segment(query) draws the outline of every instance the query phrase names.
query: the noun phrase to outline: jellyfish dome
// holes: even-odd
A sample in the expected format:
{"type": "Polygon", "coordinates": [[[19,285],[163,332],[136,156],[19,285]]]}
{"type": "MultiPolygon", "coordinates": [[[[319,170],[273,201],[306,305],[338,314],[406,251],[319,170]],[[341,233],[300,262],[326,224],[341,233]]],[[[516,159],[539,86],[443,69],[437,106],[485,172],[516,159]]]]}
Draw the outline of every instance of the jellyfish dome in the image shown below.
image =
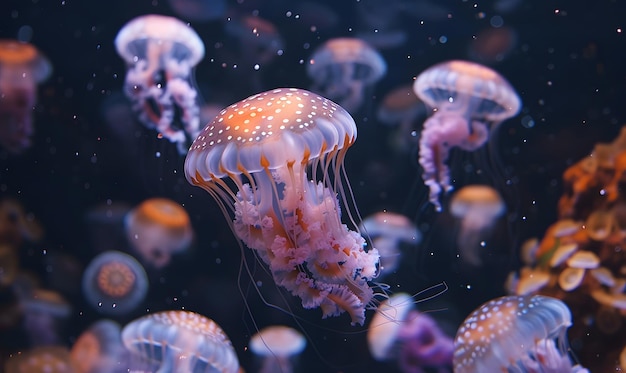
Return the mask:
{"type": "Polygon", "coordinates": [[[379,255],[376,249],[366,247],[365,240],[341,221],[340,205],[337,196],[341,196],[348,215],[351,219],[350,199],[343,188],[345,171],[342,167],[346,152],[356,139],[356,124],[347,111],[331,101],[308,91],[294,88],[282,88],[257,94],[224,109],[214,120],[206,126],[191,146],[185,162],[185,175],[191,184],[202,187],[212,195],[232,222],[231,226],[236,236],[257,254],[268,265],[276,283],[302,299],[303,308],[321,307],[324,317],[339,315],[345,311],[349,313],[353,323],[363,324],[365,309],[375,295],[368,282],[377,275],[379,255]],[[228,176],[232,184],[220,179],[228,176]]]}
{"type": "Polygon", "coordinates": [[[558,356],[568,357],[566,332],[571,324],[571,313],[566,304],[557,299],[540,295],[506,296],[494,299],[480,306],[465,319],[456,334],[453,364],[455,373],[486,372],[573,372],[578,370],[569,363],[569,370],[549,370],[543,357],[549,348],[548,341],[552,341],[559,347],[558,356]],[[537,370],[528,370],[529,361],[535,362],[541,367],[537,370]]]}
{"type": "Polygon", "coordinates": [[[413,88],[418,97],[428,106],[433,109],[433,114],[425,121],[419,142],[419,162],[423,169],[423,181],[430,191],[429,198],[437,210],[441,210],[439,199],[441,193],[446,193],[452,190],[448,166],[445,163],[452,147],[458,147],[467,151],[474,151],[486,143],[489,137],[490,128],[515,115],[519,112],[521,104],[520,99],[514,89],[505,79],[492,69],[472,62],[454,60],[438,64],[423,71],[416,79],[413,88]]]}
{"type": "Polygon", "coordinates": [[[258,357],[262,359],[261,364],[260,373],[281,372],[286,373],[295,371],[294,365],[295,365],[297,356],[301,354],[305,348],[307,343],[305,337],[300,333],[294,329],[286,326],[278,325],[274,325],[262,329],[250,338],[249,349],[258,357]]]}
{"type": "Polygon", "coordinates": [[[148,290],[148,280],[144,269],[132,256],[118,251],[107,251],[97,256],[89,263],[83,275],[83,293],[88,302],[101,313],[112,315],[123,315],[135,309],[144,299],[148,290]]]}
{"type": "Polygon", "coordinates": [[[126,325],[122,331],[122,340],[128,351],[160,366],[157,373],[176,372],[185,372],[198,373],[202,372],[221,373],[234,373],[239,371],[239,364],[237,356],[229,339],[220,326],[212,320],[194,312],[173,310],[150,314],[135,320],[126,325]]]}
{"type": "Polygon", "coordinates": [[[199,128],[199,107],[197,101],[197,93],[192,80],[192,69],[204,57],[205,49],[202,41],[195,31],[178,19],[171,17],[151,14],[138,17],[127,23],[116,36],[115,44],[118,54],[129,64],[125,82],[125,93],[132,102],[134,110],[138,113],[140,121],[149,128],[154,128],[170,141],[176,143],[182,155],[186,152],[188,141],[197,135],[199,128]]]}
{"type": "Polygon", "coordinates": [[[355,38],[335,38],[329,40],[318,48],[311,57],[307,69],[308,74],[314,82],[313,91],[319,92],[330,99],[335,100],[345,109],[352,113],[359,109],[364,99],[365,89],[377,82],[385,75],[387,68],[386,63],[381,54],[362,40],[355,38]]]}
{"type": "Polygon", "coordinates": [[[15,40],[6,40],[0,40],[0,146],[10,153],[19,154],[31,146],[31,137],[34,132],[32,114],[37,98],[37,84],[42,82],[50,76],[52,69],[50,62],[33,45],[15,40]]]}
{"type": "Polygon", "coordinates": [[[115,372],[125,351],[121,338],[121,327],[115,321],[104,319],[96,322],[92,325],[80,335],[70,350],[70,357],[76,368],[76,373],[111,373],[115,372]]]}
{"type": "Polygon", "coordinates": [[[127,238],[131,245],[146,263],[157,268],[161,268],[167,265],[170,261],[172,254],[178,253],[188,248],[193,238],[193,231],[188,213],[181,205],[169,199],[163,198],[152,198],[146,200],[128,213],[125,218],[125,225],[127,238]]]}
{"type": "Polygon", "coordinates": [[[70,358],[69,350],[63,346],[45,346],[37,347],[22,353],[13,354],[10,358],[7,359],[3,369],[5,373],[45,372],[48,373],[76,373],[75,368],[70,358]]]}

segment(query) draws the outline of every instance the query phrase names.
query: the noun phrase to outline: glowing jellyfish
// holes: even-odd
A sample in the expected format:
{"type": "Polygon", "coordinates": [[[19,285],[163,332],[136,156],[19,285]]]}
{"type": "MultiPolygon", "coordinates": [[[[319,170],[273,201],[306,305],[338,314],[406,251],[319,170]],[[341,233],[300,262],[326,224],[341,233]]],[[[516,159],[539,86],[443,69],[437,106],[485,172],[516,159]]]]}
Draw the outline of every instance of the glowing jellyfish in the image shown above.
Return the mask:
{"type": "Polygon", "coordinates": [[[207,21],[216,20],[222,18],[226,12],[227,0],[169,0],[168,2],[173,11],[178,15],[186,19],[193,21],[207,21]]]}
{"type": "Polygon", "coordinates": [[[54,373],[74,373],[76,372],[72,363],[68,349],[62,346],[41,346],[18,354],[14,354],[6,360],[4,368],[4,373],[24,373],[28,372],[33,373],[37,372],[54,373]]]}
{"type": "Polygon", "coordinates": [[[464,187],[455,193],[450,204],[450,213],[461,220],[461,227],[456,241],[461,249],[461,256],[463,260],[474,265],[481,265],[480,254],[478,250],[479,243],[496,221],[505,211],[505,204],[497,191],[491,187],[484,185],[469,185],[464,187]]]}
{"type": "Polygon", "coordinates": [[[42,82],[50,76],[52,68],[49,62],[33,45],[15,40],[0,40],[0,145],[9,152],[17,154],[22,152],[31,146],[30,136],[34,133],[32,116],[37,94],[37,84],[42,82]]]}
{"type": "Polygon", "coordinates": [[[172,254],[178,253],[189,247],[193,237],[193,232],[189,216],[185,209],[179,204],[171,200],[163,198],[153,198],[146,200],[126,215],[125,222],[127,238],[131,245],[140,255],[144,261],[157,268],[162,268],[170,262],[172,254]]]}
{"type": "Polygon", "coordinates": [[[288,373],[296,371],[294,368],[297,362],[297,357],[302,353],[306,346],[306,339],[302,334],[292,328],[285,326],[276,325],[261,329],[260,331],[251,337],[249,347],[255,356],[259,357],[261,361],[258,373],[270,373],[275,372],[288,373]]]}
{"type": "Polygon", "coordinates": [[[239,364],[237,356],[229,339],[220,326],[210,319],[199,314],[187,311],[166,311],[147,315],[131,322],[122,329],[122,340],[128,350],[146,360],[159,366],[157,373],[178,372],[210,372],[233,373],[238,372],[239,364]]]}
{"type": "Polygon", "coordinates": [[[206,190],[218,201],[228,220],[233,219],[231,226],[235,234],[268,265],[276,283],[302,299],[303,308],[321,307],[324,317],[337,316],[346,310],[354,323],[363,324],[365,310],[374,296],[373,291],[368,282],[377,275],[378,253],[376,249],[365,249],[365,239],[341,222],[338,194],[350,216],[350,200],[343,187],[345,172],[343,165],[346,152],[356,139],[356,124],[348,112],[329,100],[307,91],[293,88],[282,88],[254,95],[225,109],[212,122],[207,125],[192,145],[185,161],[185,173],[189,182],[206,190]],[[227,176],[233,183],[223,181],[227,176]]]}
{"type": "Polygon", "coordinates": [[[480,306],[466,318],[456,333],[453,363],[455,373],[491,372],[583,372],[579,366],[573,367],[568,357],[566,331],[572,323],[570,310],[561,300],[545,296],[536,295],[532,296],[507,296],[494,299],[480,306]],[[555,343],[560,348],[551,350],[550,343],[555,343]],[[532,363],[538,365],[538,370],[528,365],[532,363]],[[555,367],[552,362],[559,359],[555,367]],[[551,359],[545,359],[549,354],[551,359]],[[568,364],[563,366],[564,361],[568,364]]]}
{"type": "Polygon", "coordinates": [[[143,268],[132,256],[116,251],[107,251],[95,257],[88,265],[83,275],[83,294],[90,304],[101,313],[113,315],[123,315],[135,309],[144,299],[148,290],[148,283],[147,276],[143,268]]]}
{"type": "Polygon", "coordinates": [[[357,111],[364,101],[365,90],[381,79],[385,75],[387,67],[385,61],[379,53],[362,40],[354,38],[335,38],[329,40],[318,48],[311,57],[307,69],[308,74],[314,82],[312,90],[338,102],[345,109],[351,113],[357,111]]]}
{"type": "Polygon", "coordinates": [[[465,61],[453,60],[430,67],[418,76],[413,88],[418,97],[434,110],[433,114],[425,121],[420,140],[419,161],[423,169],[423,181],[430,190],[429,198],[437,210],[441,210],[439,199],[441,193],[447,193],[452,189],[448,167],[445,163],[452,147],[458,147],[467,151],[474,151],[487,142],[489,136],[490,128],[517,114],[521,105],[518,95],[508,82],[495,71],[481,65],[465,61]]]}
{"type": "Polygon", "coordinates": [[[74,364],[76,373],[112,373],[117,371],[120,360],[124,354],[125,350],[121,338],[121,326],[112,320],[99,320],[92,325],[80,335],[72,347],[70,353],[70,357],[74,364]]]}
{"type": "Polygon", "coordinates": [[[376,361],[396,361],[403,372],[422,372],[424,367],[441,367],[450,366],[452,362],[453,346],[452,339],[444,334],[431,317],[414,309],[414,299],[406,293],[397,293],[381,303],[368,328],[367,338],[369,350],[376,361]]]}
{"type": "Polygon", "coordinates": [[[144,15],[136,18],[127,23],[119,32],[115,40],[115,44],[118,54],[129,64],[125,82],[125,92],[133,104],[133,109],[137,111],[141,122],[149,128],[154,128],[170,141],[176,143],[180,152],[186,154],[188,140],[194,138],[199,129],[199,108],[197,102],[197,93],[192,80],[192,68],[203,58],[205,50],[203,44],[196,32],[177,18],[159,15],[144,15]]]}
{"type": "Polygon", "coordinates": [[[413,245],[417,245],[421,240],[421,234],[413,223],[405,216],[395,213],[385,211],[379,212],[365,218],[359,228],[372,239],[373,246],[378,250],[380,258],[380,270],[381,276],[391,273],[397,268],[401,255],[400,247],[402,243],[413,245]]]}

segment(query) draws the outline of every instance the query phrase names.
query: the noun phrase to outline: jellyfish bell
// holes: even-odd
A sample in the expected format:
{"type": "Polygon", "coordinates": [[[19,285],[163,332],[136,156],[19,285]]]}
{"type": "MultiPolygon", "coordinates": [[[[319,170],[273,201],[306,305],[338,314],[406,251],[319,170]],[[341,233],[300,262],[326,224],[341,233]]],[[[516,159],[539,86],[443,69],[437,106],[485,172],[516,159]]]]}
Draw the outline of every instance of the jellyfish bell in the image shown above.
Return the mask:
{"type": "Polygon", "coordinates": [[[185,19],[192,21],[203,22],[217,20],[223,17],[226,13],[227,3],[225,0],[168,0],[169,5],[176,14],[185,19]]]}
{"type": "Polygon", "coordinates": [[[259,360],[260,372],[281,372],[286,373],[295,371],[297,357],[303,352],[306,347],[306,338],[301,333],[294,329],[283,325],[274,325],[262,329],[252,336],[250,340],[249,347],[252,352],[259,360]]]}
{"type": "Polygon", "coordinates": [[[461,227],[457,238],[457,242],[461,249],[461,258],[472,265],[481,265],[480,253],[477,251],[479,242],[483,239],[488,230],[494,225],[497,219],[504,214],[506,208],[504,203],[498,192],[490,186],[482,185],[469,185],[464,187],[455,193],[450,204],[450,213],[461,220],[461,227]]]}
{"type": "Polygon", "coordinates": [[[122,329],[122,338],[124,346],[132,353],[158,366],[157,373],[176,372],[210,372],[235,373],[239,371],[239,362],[230,340],[219,325],[212,320],[194,312],[180,310],[176,311],[172,310],[148,314],[129,323],[122,329]]]}
{"type": "Polygon", "coordinates": [[[70,351],[70,358],[76,369],[76,373],[111,373],[115,372],[125,351],[121,338],[121,328],[119,324],[111,320],[104,319],[96,322],[83,332],[74,343],[70,351]]]}
{"type": "Polygon", "coordinates": [[[92,307],[101,313],[112,315],[123,315],[132,311],[144,300],[148,290],[148,279],[143,267],[130,255],[117,251],[107,251],[96,256],[88,265],[83,275],[82,284],[83,294],[92,307]]]}
{"type": "Polygon", "coordinates": [[[481,147],[488,141],[491,131],[501,122],[517,114],[521,106],[520,99],[512,86],[494,70],[476,63],[458,60],[453,60],[438,64],[427,69],[418,76],[413,87],[416,94],[429,107],[433,109],[433,113],[425,122],[420,138],[419,162],[423,169],[423,181],[429,189],[429,199],[437,211],[441,210],[440,197],[442,193],[447,193],[453,189],[450,179],[449,168],[446,162],[452,147],[457,147],[466,151],[474,151],[481,147]]]}
{"type": "Polygon", "coordinates": [[[333,38],[323,44],[314,51],[307,66],[307,73],[314,83],[312,90],[338,102],[348,112],[353,113],[358,110],[363,103],[366,89],[373,85],[383,77],[387,70],[387,65],[381,54],[362,40],[355,38],[333,38]]]}
{"type": "Polygon", "coordinates": [[[31,44],[7,39],[0,39],[0,119],[0,146],[10,153],[19,154],[31,146],[31,137],[34,132],[32,115],[37,98],[37,84],[43,82],[51,75],[52,69],[50,62],[31,44]]]}
{"type": "Polygon", "coordinates": [[[76,372],[75,367],[70,358],[69,350],[66,347],[58,345],[52,345],[37,347],[21,353],[14,354],[6,360],[4,367],[4,373],[11,373],[36,372],[57,373],[72,373],[76,372]]]}
{"type": "Polygon", "coordinates": [[[353,223],[351,200],[344,189],[345,178],[344,161],[347,150],[356,140],[356,125],[347,111],[331,101],[305,90],[293,88],[281,88],[254,95],[225,109],[205,127],[191,146],[185,162],[185,174],[189,182],[206,190],[217,200],[236,236],[268,265],[276,283],[302,299],[303,308],[322,308],[323,317],[335,316],[348,311],[353,324],[363,324],[366,310],[375,293],[368,282],[377,276],[379,255],[376,249],[367,247],[364,239],[341,222],[339,196],[347,213],[353,223]]]}
{"type": "Polygon", "coordinates": [[[494,299],[480,306],[468,316],[458,329],[454,342],[455,348],[453,360],[454,373],[503,371],[504,372],[518,371],[522,372],[533,371],[567,372],[574,371],[568,356],[566,331],[572,325],[570,309],[563,302],[557,299],[540,295],[526,295],[522,296],[506,296],[494,299]],[[551,352],[551,357],[563,357],[567,359],[567,370],[548,370],[547,361],[541,357],[547,353],[541,348],[546,347],[550,340],[559,348],[551,352]],[[529,370],[529,361],[537,362],[539,370],[529,370]]]}
{"type": "Polygon", "coordinates": [[[125,221],[125,228],[128,241],[135,250],[147,264],[158,269],[165,267],[170,261],[172,255],[183,251],[189,247],[193,238],[193,231],[188,213],[181,205],[174,201],[164,198],[151,198],[146,200],[126,214],[125,221]]]}
{"type": "Polygon", "coordinates": [[[125,80],[125,93],[132,102],[133,108],[138,114],[141,122],[149,128],[155,129],[171,142],[176,143],[181,154],[185,154],[190,139],[195,137],[199,129],[199,107],[197,101],[197,91],[192,80],[192,69],[204,57],[205,49],[202,41],[195,31],[181,21],[173,17],[152,14],[138,17],[128,22],[117,34],[115,44],[117,52],[129,64],[125,80]]]}

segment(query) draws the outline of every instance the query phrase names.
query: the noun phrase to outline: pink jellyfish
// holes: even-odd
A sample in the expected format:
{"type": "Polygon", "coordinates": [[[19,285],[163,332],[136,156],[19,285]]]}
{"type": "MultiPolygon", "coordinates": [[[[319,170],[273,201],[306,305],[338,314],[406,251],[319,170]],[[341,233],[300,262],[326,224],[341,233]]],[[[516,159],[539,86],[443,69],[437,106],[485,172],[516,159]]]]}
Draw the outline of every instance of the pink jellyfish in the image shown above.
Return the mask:
{"type": "Polygon", "coordinates": [[[571,325],[571,313],[567,305],[558,299],[539,295],[507,296],[494,299],[480,306],[466,318],[458,330],[454,343],[455,348],[453,361],[454,373],[493,372],[519,372],[584,373],[589,371],[577,365],[573,366],[568,356],[566,331],[571,325]]]}
{"type": "Polygon", "coordinates": [[[359,109],[363,102],[366,88],[374,84],[385,75],[387,68],[385,60],[376,50],[360,39],[354,38],[335,38],[327,41],[314,52],[307,67],[307,72],[314,82],[313,90],[336,101],[349,112],[353,112],[359,109]]]}
{"type": "Polygon", "coordinates": [[[132,102],[134,110],[138,112],[140,121],[149,128],[154,128],[170,141],[177,144],[180,153],[185,155],[189,141],[197,135],[199,128],[199,107],[197,103],[197,93],[192,80],[192,68],[203,58],[205,51],[204,44],[195,31],[176,18],[159,15],[144,15],[136,18],[127,23],[119,32],[115,40],[115,45],[118,53],[128,64],[128,70],[125,81],[125,92],[132,102]]]}
{"type": "Polygon", "coordinates": [[[449,169],[446,163],[451,148],[456,146],[467,151],[474,151],[487,142],[490,128],[517,114],[521,105],[520,99],[511,85],[494,70],[478,64],[465,61],[453,60],[430,67],[418,76],[413,88],[418,97],[422,99],[425,104],[433,109],[433,114],[425,121],[419,142],[419,162],[423,169],[423,181],[430,190],[430,202],[434,204],[437,211],[441,210],[439,199],[441,192],[446,193],[454,189],[450,183],[449,169]]]}
{"type": "Polygon", "coordinates": [[[51,64],[33,45],[15,40],[0,40],[0,146],[11,153],[17,154],[22,152],[31,146],[30,138],[33,133],[32,115],[34,106],[36,102],[37,84],[48,78],[52,70],[51,64]]]}
{"type": "Polygon", "coordinates": [[[343,163],[347,150],[356,140],[356,124],[347,111],[331,101],[308,91],[294,88],[283,88],[257,94],[226,108],[210,123],[206,126],[191,146],[185,162],[185,173],[188,181],[207,190],[217,201],[231,223],[234,233],[268,265],[276,283],[302,299],[302,305],[306,308],[321,307],[324,317],[339,315],[345,311],[352,317],[352,324],[363,324],[366,308],[372,300],[374,293],[368,282],[377,275],[379,254],[376,249],[367,249],[363,238],[341,222],[338,194],[351,218],[350,199],[343,187],[345,172],[343,163]],[[233,183],[223,181],[227,176],[233,183]]]}

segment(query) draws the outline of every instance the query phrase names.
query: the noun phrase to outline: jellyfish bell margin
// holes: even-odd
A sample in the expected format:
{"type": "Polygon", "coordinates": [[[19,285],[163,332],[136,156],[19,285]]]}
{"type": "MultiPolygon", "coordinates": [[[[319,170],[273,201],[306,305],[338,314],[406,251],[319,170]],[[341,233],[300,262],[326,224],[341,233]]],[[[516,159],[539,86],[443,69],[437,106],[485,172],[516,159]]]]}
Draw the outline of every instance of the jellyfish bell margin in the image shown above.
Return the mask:
{"type": "Polygon", "coordinates": [[[192,145],[185,161],[185,177],[192,184],[203,188],[213,196],[223,211],[235,235],[268,265],[276,283],[301,299],[304,308],[321,308],[324,318],[348,312],[353,324],[364,324],[366,308],[372,308],[374,296],[370,281],[378,275],[379,254],[375,248],[367,248],[364,238],[341,222],[340,198],[350,219],[354,223],[348,202],[352,201],[343,188],[345,173],[343,164],[346,152],[356,139],[356,125],[349,113],[334,102],[305,90],[293,88],[280,88],[251,96],[222,110],[218,116],[202,130],[192,145]]]}

